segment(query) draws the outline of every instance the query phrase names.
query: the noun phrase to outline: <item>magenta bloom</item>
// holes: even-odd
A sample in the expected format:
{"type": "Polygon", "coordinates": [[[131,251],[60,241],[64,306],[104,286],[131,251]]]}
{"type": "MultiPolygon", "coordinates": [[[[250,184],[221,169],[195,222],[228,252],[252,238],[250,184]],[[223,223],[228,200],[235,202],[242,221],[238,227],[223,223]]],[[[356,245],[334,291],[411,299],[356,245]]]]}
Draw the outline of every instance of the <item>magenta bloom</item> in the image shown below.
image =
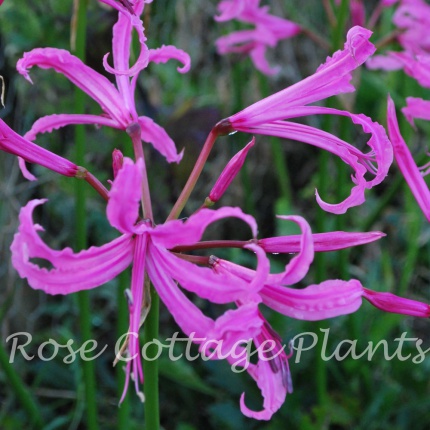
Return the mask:
{"type": "Polygon", "coordinates": [[[306,143],[326,150],[338,156],[353,169],[352,179],[355,185],[352,189],[350,196],[340,203],[332,204],[324,202],[316,191],[317,202],[324,210],[338,214],[344,213],[350,207],[359,205],[364,202],[364,189],[369,189],[381,182],[387,174],[393,158],[392,148],[383,127],[362,114],[353,114],[347,111],[317,106],[307,106],[311,103],[317,102],[331,96],[354,91],[354,88],[350,82],[352,78],[352,71],[365,62],[367,58],[375,52],[375,47],[368,41],[372,32],[360,27],[354,27],[348,33],[344,49],[337,52],[322,65],[318,69],[315,74],[279,92],[259,101],[221,122],[227,131],[235,130],[255,134],[270,135],[306,143]],[[307,125],[292,122],[288,120],[314,114],[322,114],[346,116],[372,136],[367,143],[371,148],[370,152],[364,153],[348,143],[326,132],[307,125]],[[368,172],[375,177],[369,181],[364,178],[368,172]]]}
{"type": "MultiPolygon", "coordinates": [[[[427,305],[384,293],[377,293],[364,289],[358,280],[345,281],[331,280],[299,290],[289,287],[305,278],[314,257],[314,237],[317,238],[317,248],[325,251],[348,246],[347,233],[337,232],[313,236],[307,222],[299,216],[282,217],[298,224],[302,234],[289,242],[286,238],[256,239],[257,227],[254,219],[237,208],[201,209],[185,221],[175,220],[156,226],[138,216],[141,197],[143,159],[135,163],[116,154],[118,169],[109,194],[107,214],[110,223],[123,234],[108,244],[75,253],[69,248],[58,251],[50,249],[37,234],[43,227],[33,224],[32,214],[35,207],[45,200],[32,200],[21,210],[19,231],[15,236],[11,247],[13,264],[20,276],[27,279],[31,287],[53,294],[67,294],[96,287],[112,279],[129,265],[133,263],[131,288],[128,294],[130,317],[126,391],[130,375],[134,376],[136,390],[140,396],[139,381],[143,382],[138,336],[140,326],[146,274],[183,332],[200,346],[200,352],[213,359],[226,358],[234,367],[245,369],[256,382],[264,398],[262,411],[253,411],[246,406],[244,393],[239,401],[244,414],[253,418],[267,420],[277,411],[292,388],[287,355],[278,336],[263,317],[259,309],[261,303],[292,318],[312,320],[328,318],[353,312],[360,306],[362,296],[383,310],[419,316],[429,316],[427,305]],[[254,252],[257,258],[257,270],[249,269],[216,257],[197,257],[184,253],[188,249],[198,248],[207,225],[226,217],[238,217],[250,226],[253,239],[241,246],[254,252]],[[184,289],[216,304],[234,303],[237,307],[227,311],[215,320],[206,316],[184,294],[178,284],[184,289]],[[297,252],[281,273],[271,274],[265,251],[297,252]],[[251,340],[259,350],[258,361],[251,363],[242,344],[251,340]],[[52,269],[40,268],[32,258],[41,258],[51,263],[52,269]],[[207,341],[220,344],[216,354],[208,347],[207,341]],[[268,342],[273,346],[269,349],[265,347],[268,342]]],[[[349,245],[370,242],[382,236],[380,232],[351,234],[349,245]]]]}
{"type": "Polygon", "coordinates": [[[430,36],[428,30],[430,23],[430,6],[423,0],[401,0],[393,17],[393,22],[400,31],[397,39],[404,51],[398,52],[390,51],[385,55],[378,55],[369,59],[366,64],[369,69],[380,69],[388,71],[403,69],[405,73],[417,80],[423,86],[430,87],[430,78],[428,77],[430,48],[430,36]]]}
{"type": "Polygon", "coordinates": [[[34,177],[27,169],[23,160],[40,165],[65,176],[73,177],[77,175],[78,171],[78,166],[68,160],[53,153],[33,143],[17,134],[0,119],[0,150],[10,153],[19,157],[20,166],[24,176],[28,179],[32,180],[34,177]]]}
{"type": "MultiPolygon", "coordinates": [[[[418,204],[423,212],[428,221],[430,221],[430,192],[421,172],[417,166],[407,145],[400,133],[393,101],[389,97],[388,102],[387,121],[389,134],[394,150],[394,154],[397,164],[418,204]]],[[[404,108],[407,117],[411,118],[415,117],[419,117],[423,101],[419,99],[408,98],[408,108],[404,108]],[[418,102],[414,104],[415,99],[418,102]]],[[[427,164],[424,169],[429,167],[427,164]]]]}
{"type": "MultiPolygon", "coordinates": [[[[278,312],[295,319],[314,321],[330,318],[355,312],[361,305],[363,297],[378,308],[385,311],[422,317],[430,317],[430,306],[420,302],[402,298],[386,292],[375,292],[364,288],[358,280],[353,279],[349,281],[337,280],[329,280],[301,289],[291,288],[292,285],[302,280],[306,274],[314,256],[314,242],[309,226],[302,217],[282,217],[298,223],[302,230],[299,249],[286,241],[282,246],[282,238],[274,238],[262,239],[257,242],[264,249],[279,252],[298,252],[280,274],[269,274],[263,286],[259,291],[263,304],[278,312]]],[[[286,353],[278,355],[275,363],[261,358],[256,365],[242,364],[256,381],[264,398],[263,409],[259,411],[250,410],[245,404],[244,393],[241,398],[241,410],[246,416],[257,419],[268,420],[284,402],[287,393],[293,392],[286,353]]],[[[232,280],[251,282],[256,275],[255,271],[212,256],[211,265],[216,273],[230,276],[232,280]]],[[[279,352],[281,341],[262,317],[261,330],[254,340],[255,345],[258,345],[262,337],[273,339],[277,346],[275,352],[279,352]],[[270,331],[270,337],[266,334],[270,331]]],[[[332,249],[337,249],[342,240],[343,232],[328,233],[319,243],[325,242],[322,250],[331,250],[330,240],[334,242],[332,249]]],[[[243,306],[244,302],[240,301],[237,306],[243,306]]],[[[370,234],[367,239],[372,240],[370,234]]]]}
{"type": "Polygon", "coordinates": [[[148,49],[145,43],[146,39],[142,23],[138,16],[143,10],[144,2],[140,1],[133,6],[136,15],[129,12],[126,7],[114,1],[105,0],[104,2],[120,10],[118,20],[113,29],[113,59],[114,67],[108,66],[106,54],[104,61],[105,68],[116,76],[116,87],[105,77],[84,64],[82,61],[65,50],[52,48],[38,48],[24,54],[17,64],[17,69],[25,78],[31,82],[28,71],[30,67],[37,66],[46,69],[52,68],[57,72],[62,74],[98,103],[103,111],[100,115],[76,114],[58,114],[47,116],[36,121],[25,137],[30,140],[34,140],[38,133],[50,132],[55,129],[71,124],[93,124],[125,130],[134,123],[138,123],[141,128],[141,137],[143,141],[151,143],[169,162],[179,162],[183,154],[178,153],[172,140],[163,129],[151,119],[145,116],[139,116],[136,110],[134,95],[135,88],[139,72],[146,68],[149,62],[163,63],[173,58],[183,62],[183,67],[177,70],[183,73],[188,72],[190,65],[190,58],[186,53],[173,46],[166,46],[156,49],[148,49]],[[132,35],[133,28],[138,32],[141,50],[138,61],[131,67],[129,66],[132,35]]]}
{"type": "Polygon", "coordinates": [[[251,282],[241,281],[230,284],[228,276],[214,273],[210,268],[200,267],[168,250],[174,247],[196,243],[201,239],[206,226],[222,218],[233,216],[241,219],[250,225],[254,238],[258,231],[254,220],[237,208],[223,208],[216,211],[204,209],[193,215],[185,223],[178,220],[154,227],[144,220],[138,221],[139,202],[141,197],[142,159],[135,164],[127,157],[113,182],[107,209],[109,222],[123,234],[108,244],[76,253],[69,248],[58,251],[50,249],[42,240],[37,232],[44,229],[32,221],[32,214],[35,207],[45,202],[45,200],[32,200],[21,210],[19,230],[11,246],[13,264],[20,276],[27,279],[31,287],[42,290],[50,294],[67,294],[96,287],[112,279],[133,262],[131,289],[129,296],[131,338],[128,352],[133,359],[127,363],[127,375],[134,374],[137,392],[139,381],[143,381],[137,334],[140,327],[144,279],[146,272],[163,301],[185,334],[199,338],[207,338],[209,332],[213,339],[228,338],[228,330],[233,329],[237,332],[237,321],[245,322],[240,334],[244,340],[249,338],[247,320],[254,315],[257,319],[259,297],[257,293],[268,273],[269,265],[264,253],[256,244],[248,246],[257,253],[259,263],[256,276],[251,282]],[[224,314],[220,323],[205,316],[184,294],[175,282],[176,280],[183,288],[215,303],[227,303],[238,300],[246,300],[247,306],[224,314]],[[30,260],[34,258],[42,258],[52,263],[53,269],[41,268],[30,260]]]}
{"type": "Polygon", "coordinates": [[[260,0],[223,0],[217,5],[221,15],[214,17],[218,21],[227,21],[235,19],[242,22],[254,25],[254,29],[236,31],[217,39],[215,43],[219,54],[234,53],[239,53],[248,54],[258,70],[267,75],[273,75],[279,71],[279,67],[272,68],[268,63],[265,56],[268,47],[275,47],[280,40],[292,37],[299,33],[301,30],[300,26],[295,23],[268,13],[269,6],[259,6],[260,0]]]}

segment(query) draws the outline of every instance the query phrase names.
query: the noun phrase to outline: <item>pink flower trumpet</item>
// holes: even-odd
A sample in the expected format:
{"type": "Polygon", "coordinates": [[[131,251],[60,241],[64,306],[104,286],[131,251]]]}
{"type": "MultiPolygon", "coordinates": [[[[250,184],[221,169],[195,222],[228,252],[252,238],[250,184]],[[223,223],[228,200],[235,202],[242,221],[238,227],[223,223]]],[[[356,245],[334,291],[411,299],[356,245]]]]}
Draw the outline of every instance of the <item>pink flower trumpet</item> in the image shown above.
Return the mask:
{"type": "Polygon", "coordinates": [[[185,52],[173,46],[166,46],[156,49],[148,49],[145,43],[146,39],[142,22],[137,16],[142,12],[145,2],[139,1],[133,7],[136,14],[131,14],[127,8],[116,1],[104,0],[103,2],[112,6],[119,10],[118,20],[113,29],[113,54],[114,68],[108,65],[106,55],[103,63],[107,71],[116,75],[116,87],[104,76],[87,66],[79,59],[65,50],[53,48],[38,48],[24,54],[17,64],[17,71],[31,82],[28,69],[34,66],[46,69],[52,68],[57,72],[62,74],[99,104],[103,111],[101,115],[79,114],[56,114],[44,117],[36,121],[25,137],[30,140],[34,140],[38,134],[48,132],[72,124],[91,124],[110,127],[125,130],[137,123],[141,128],[140,134],[142,141],[149,142],[165,157],[168,162],[180,162],[183,153],[178,154],[174,143],[162,127],[156,124],[152,119],[145,116],[139,116],[136,110],[134,95],[137,79],[140,71],[147,67],[149,62],[163,63],[173,58],[182,62],[184,67],[177,69],[182,73],[188,72],[190,65],[190,58],[185,52]],[[131,42],[133,28],[138,32],[141,51],[137,62],[129,68],[131,42]]]}
{"type": "Polygon", "coordinates": [[[34,176],[28,171],[24,163],[24,160],[32,163],[38,164],[62,175],[72,177],[76,176],[78,172],[78,166],[68,160],[53,153],[33,143],[17,134],[0,119],[0,150],[10,153],[19,157],[20,166],[24,176],[30,180],[35,180],[34,176]]]}
{"type": "Polygon", "coordinates": [[[271,135],[302,142],[321,148],[338,156],[353,169],[352,179],[355,185],[352,189],[350,196],[340,203],[332,204],[324,202],[316,191],[317,202],[324,210],[337,214],[345,213],[348,208],[362,204],[365,200],[364,191],[380,183],[386,177],[393,158],[392,148],[383,127],[362,114],[355,114],[345,111],[323,107],[306,105],[334,95],[355,91],[351,83],[352,71],[362,64],[375,51],[375,47],[369,41],[370,31],[360,27],[354,27],[348,33],[344,49],[337,52],[322,65],[318,69],[315,74],[292,86],[255,103],[236,114],[220,122],[219,126],[227,133],[235,130],[255,134],[271,135]],[[349,117],[353,123],[361,126],[364,132],[371,135],[367,143],[371,148],[370,152],[364,153],[348,143],[328,133],[306,125],[292,122],[286,120],[314,114],[340,115],[349,117]],[[375,177],[369,181],[364,178],[368,172],[375,177]]]}
{"type": "MultiPolygon", "coordinates": [[[[409,149],[400,133],[396,115],[395,106],[391,98],[389,96],[388,100],[387,121],[390,138],[393,145],[395,158],[398,166],[406,181],[410,188],[412,193],[421,209],[428,221],[430,221],[430,191],[420,171],[415,162],[409,149]]],[[[412,109],[408,111],[411,114],[412,109]]]]}

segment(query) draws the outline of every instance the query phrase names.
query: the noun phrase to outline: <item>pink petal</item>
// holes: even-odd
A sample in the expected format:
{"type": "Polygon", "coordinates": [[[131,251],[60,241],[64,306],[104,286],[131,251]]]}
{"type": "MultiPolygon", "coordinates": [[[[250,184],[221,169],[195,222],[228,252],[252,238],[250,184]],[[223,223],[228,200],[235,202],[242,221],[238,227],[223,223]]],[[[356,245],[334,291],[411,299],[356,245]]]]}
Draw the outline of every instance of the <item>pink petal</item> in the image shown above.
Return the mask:
{"type": "Polygon", "coordinates": [[[139,337],[138,335],[141,323],[141,314],[143,302],[143,296],[145,277],[145,260],[147,249],[147,235],[137,235],[135,242],[135,247],[134,252],[131,285],[131,303],[129,303],[130,319],[129,333],[135,333],[137,336],[131,335],[128,348],[130,357],[134,357],[130,367],[130,362],[127,363],[127,377],[132,369],[133,372],[136,393],[140,393],[139,382],[143,383],[143,374],[141,362],[141,352],[139,346],[139,337]]]}
{"type": "Polygon", "coordinates": [[[199,347],[202,352],[214,359],[223,359],[227,358],[229,362],[237,367],[241,366],[242,362],[247,362],[247,352],[242,345],[254,339],[261,331],[263,323],[258,307],[258,301],[253,301],[239,306],[237,309],[228,310],[216,320],[213,329],[207,333],[207,345],[203,344],[199,347]],[[216,350],[216,354],[210,354],[211,350],[209,348],[211,344],[211,340],[219,341],[220,347],[216,350]]]}
{"type": "Polygon", "coordinates": [[[159,262],[156,257],[157,253],[154,253],[150,245],[148,252],[146,261],[148,274],[161,299],[179,326],[186,336],[195,338],[194,343],[200,343],[205,340],[207,335],[214,326],[214,321],[206,316],[181,292],[179,288],[169,275],[159,267],[159,262]]]}
{"type": "MultiPolygon", "coordinates": [[[[40,165],[65,176],[74,177],[78,171],[78,166],[68,160],[57,155],[25,139],[16,133],[0,119],[0,149],[11,154],[21,157],[26,161],[40,165]]],[[[24,165],[25,170],[23,172],[24,176],[29,177],[26,174],[27,170],[24,165]]],[[[28,174],[33,178],[35,176],[28,174]]]]}
{"type": "Polygon", "coordinates": [[[175,144],[171,138],[168,135],[164,129],[157,124],[151,119],[147,117],[142,116],[138,118],[138,122],[141,128],[141,137],[143,141],[151,143],[157,151],[161,153],[165,157],[168,162],[174,162],[179,163],[181,160],[183,155],[183,151],[178,154],[175,144]]]}
{"type": "Polygon", "coordinates": [[[171,249],[177,246],[194,244],[200,241],[207,226],[216,221],[226,218],[232,217],[240,219],[247,223],[251,228],[252,234],[255,238],[257,234],[257,225],[255,220],[252,216],[244,214],[240,208],[223,207],[217,210],[206,209],[202,209],[192,215],[184,222],[180,220],[174,220],[158,226],[151,232],[151,239],[158,245],[166,248],[171,249]]]}
{"type": "MultiPolygon", "coordinates": [[[[124,14],[119,13],[118,16],[118,20],[113,28],[113,38],[112,42],[114,67],[118,70],[125,70],[129,67],[130,55],[130,48],[132,41],[132,27],[130,19],[124,14]]],[[[134,97],[130,85],[130,78],[125,75],[118,74],[116,77],[117,86],[126,106],[127,110],[131,112],[135,109],[134,97]]]]}
{"type": "Polygon", "coordinates": [[[359,281],[355,280],[346,281],[338,280],[329,280],[315,285],[311,285],[303,289],[294,289],[286,287],[274,285],[265,285],[260,292],[264,304],[278,312],[296,319],[313,321],[326,319],[355,312],[360,306],[362,301],[363,288],[359,281]]]}
{"type": "MultiPolygon", "coordinates": [[[[106,70],[111,73],[116,75],[120,75],[135,76],[142,70],[147,67],[149,58],[149,51],[145,43],[147,39],[144,34],[143,24],[139,17],[135,15],[131,15],[127,14],[129,19],[132,26],[136,31],[138,35],[140,46],[140,50],[138,59],[134,65],[125,69],[117,69],[114,67],[109,66],[107,61],[109,53],[103,57],[103,65],[106,70]]],[[[117,47],[121,49],[122,45],[117,47]]],[[[117,48],[114,44],[114,49],[117,48]]],[[[114,43],[118,41],[117,38],[114,43]]]]}
{"type": "Polygon", "coordinates": [[[378,69],[388,71],[400,70],[403,66],[403,62],[394,57],[393,57],[388,54],[387,56],[380,55],[376,55],[371,57],[366,61],[366,65],[368,69],[374,70],[378,69]]]}
{"type": "Polygon", "coordinates": [[[291,377],[288,364],[288,358],[283,349],[280,338],[273,330],[269,324],[263,318],[263,326],[260,334],[255,337],[254,343],[259,352],[264,351],[267,344],[265,342],[270,341],[276,345],[275,349],[267,356],[259,353],[259,359],[256,365],[250,364],[248,368],[248,372],[256,382],[264,399],[262,411],[255,411],[248,408],[245,404],[245,393],[241,394],[240,403],[241,411],[246,417],[262,420],[270,420],[273,414],[281,407],[285,400],[287,392],[292,393],[292,386],[291,377]]]}
{"type": "Polygon", "coordinates": [[[365,62],[367,58],[375,52],[375,47],[368,40],[372,32],[360,27],[354,27],[348,32],[344,50],[336,52],[324,65],[320,66],[315,74],[287,88],[252,105],[229,118],[230,122],[235,129],[239,126],[253,126],[258,124],[253,120],[261,114],[273,114],[272,120],[278,119],[278,111],[286,107],[301,106],[324,99],[337,94],[354,91],[354,87],[349,83],[352,77],[351,72],[365,62]]]}
{"type": "Polygon", "coordinates": [[[221,14],[214,17],[215,20],[220,22],[227,21],[237,18],[247,6],[251,2],[248,0],[224,0],[219,3],[217,7],[221,14]]]}
{"type": "MultiPolygon", "coordinates": [[[[280,112],[288,117],[298,117],[307,115],[322,114],[349,116],[354,124],[360,125],[364,132],[371,135],[367,143],[373,151],[365,154],[355,148],[351,145],[330,134],[302,124],[298,124],[285,121],[274,121],[254,127],[246,127],[238,126],[238,130],[252,133],[270,135],[301,141],[329,151],[338,156],[354,170],[355,174],[352,178],[356,186],[351,191],[351,196],[338,205],[323,203],[317,192],[317,201],[324,210],[338,214],[343,213],[350,207],[358,205],[364,202],[364,188],[371,188],[381,182],[386,177],[393,158],[393,151],[384,128],[379,124],[362,114],[352,114],[346,111],[321,107],[306,106],[302,107],[288,108],[280,112]],[[365,181],[364,176],[366,170],[376,176],[370,181],[365,181]]],[[[266,121],[268,117],[264,116],[260,120],[266,121]]]]}
{"type": "Polygon", "coordinates": [[[390,96],[388,99],[387,122],[389,134],[394,150],[394,154],[397,164],[418,204],[426,217],[430,222],[430,191],[415,162],[414,161],[410,151],[400,133],[395,110],[395,106],[390,96]]]}
{"type": "MultiPolygon", "coordinates": [[[[306,125],[283,121],[275,121],[275,122],[249,129],[248,131],[256,134],[271,135],[299,141],[320,147],[333,153],[339,157],[356,172],[352,178],[355,185],[351,190],[350,196],[342,202],[338,204],[329,204],[322,201],[317,191],[316,194],[317,202],[324,210],[338,214],[344,213],[351,207],[359,205],[365,201],[364,196],[364,191],[366,187],[366,182],[364,178],[367,169],[360,161],[357,155],[353,153],[346,147],[340,144],[342,141],[334,136],[322,131],[306,125]]],[[[366,157],[363,153],[361,158],[366,159],[366,157]]],[[[361,151],[355,150],[356,154],[361,151]]]]}
{"type": "Polygon", "coordinates": [[[107,216],[111,225],[123,233],[135,233],[138,229],[135,225],[139,212],[139,208],[142,192],[142,172],[143,160],[139,159],[135,165],[132,160],[128,158],[124,158],[122,167],[113,182],[109,195],[109,200],[107,206],[107,216]]]}
{"type": "Polygon", "coordinates": [[[153,62],[157,64],[161,63],[165,63],[171,59],[175,59],[183,64],[183,66],[177,68],[178,72],[183,73],[187,73],[190,69],[191,63],[191,59],[188,53],[172,45],[164,46],[156,49],[151,49],[149,52],[149,62],[153,62]]]}
{"type": "Polygon", "coordinates": [[[310,227],[304,218],[297,216],[277,216],[279,218],[292,221],[298,224],[302,231],[299,255],[298,253],[287,265],[283,273],[268,276],[267,283],[274,284],[291,285],[297,283],[305,277],[314,258],[314,252],[312,236],[310,227]]]}
{"type": "Polygon", "coordinates": [[[22,208],[19,216],[20,222],[19,231],[15,236],[11,246],[12,256],[12,264],[22,278],[27,278],[29,285],[35,289],[40,289],[49,294],[67,294],[96,287],[105,283],[112,279],[124,270],[132,262],[133,242],[131,235],[124,235],[101,247],[93,247],[75,254],[69,247],[59,251],[50,249],[42,240],[36,232],[44,230],[41,226],[32,222],[32,214],[35,207],[45,202],[47,200],[32,200],[26,206],[22,208]],[[29,260],[33,258],[45,259],[53,265],[52,269],[42,268],[29,260]]]}
{"type": "MultiPolygon", "coordinates": [[[[154,245],[152,249],[159,268],[164,271],[167,275],[178,282],[182,287],[188,291],[196,294],[200,297],[208,300],[213,303],[231,303],[242,298],[244,299],[255,294],[256,291],[251,287],[249,282],[239,279],[233,281],[228,274],[218,273],[209,268],[204,267],[200,267],[188,261],[179,258],[163,248],[154,245]]],[[[263,287],[261,282],[259,288],[263,287]]]]}
{"type": "MultiPolygon", "coordinates": [[[[323,252],[339,250],[351,247],[365,244],[373,242],[385,236],[385,234],[377,231],[371,232],[352,232],[334,231],[336,232],[320,233],[311,234],[315,252],[323,252]]],[[[283,236],[267,238],[258,240],[258,245],[262,247],[266,253],[292,253],[299,252],[301,245],[302,235],[291,235],[289,236],[283,236]]]]}
{"type": "Polygon", "coordinates": [[[421,119],[430,120],[430,101],[424,100],[420,98],[408,97],[406,98],[407,106],[401,110],[409,122],[413,125],[414,124],[413,119],[416,118],[421,119]]]}
{"type": "Polygon", "coordinates": [[[250,57],[252,61],[257,70],[258,70],[264,74],[271,76],[277,74],[280,70],[280,66],[274,67],[270,67],[265,56],[266,54],[266,46],[262,44],[258,44],[257,46],[250,51],[250,57]]]}
{"type": "Polygon", "coordinates": [[[46,69],[52,68],[57,72],[62,74],[78,87],[95,100],[110,117],[119,123],[125,128],[130,121],[130,117],[117,90],[107,78],[85,65],[82,61],[65,50],[50,48],[37,48],[24,54],[23,58],[18,61],[17,66],[18,72],[31,82],[28,72],[28,69],[36,65],[41,68],[46,69]]]}
{"type": "Polygon", "coordinates": [[[26,179],[30,181],[36,181],[37,179],[28,169],[23,158],[18,156],[18,162],[21,172],[26,179]]]}
{"type": "Polygon", "coordinates": [[[70,125],[85,124],[102,125],[115,128],[121,128],[121,125],[114,120],[107,117],[97,115],[77,114],[54,114],[40,118],[33,123],[32,128],[23,137],[29,140],[34,141],[39,133],[50,133],[54,130],[70,125]]]}

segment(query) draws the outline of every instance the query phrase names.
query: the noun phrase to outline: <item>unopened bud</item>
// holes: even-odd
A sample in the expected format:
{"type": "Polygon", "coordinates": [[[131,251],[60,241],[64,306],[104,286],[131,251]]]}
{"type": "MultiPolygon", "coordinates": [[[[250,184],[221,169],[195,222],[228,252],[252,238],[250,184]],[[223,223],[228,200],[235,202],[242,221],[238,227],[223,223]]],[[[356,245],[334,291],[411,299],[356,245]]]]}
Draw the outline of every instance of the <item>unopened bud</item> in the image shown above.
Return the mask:
{"type": "Polygon", "coordinates": [[[230,160],[222,172],[211,191],[208,198],[206,199],[205,204],[208,199],[213,203],[217,202],[222,196],[242,167],[246,158],[249,149],[253,146],[255,142],[255,138],[253,138],[250,143],[249,143],[230,160]]]}
{"type": "Polygon", "coordinates": [[[117,175],[119,170],[122,168],[123,164],[123,159],[124,159],[123,155],[121,151],[117,149],[115,149],[112,154],[112,159],[113,163],[112,165],[113,171],[113,175],[115,179],[117,175]]]}

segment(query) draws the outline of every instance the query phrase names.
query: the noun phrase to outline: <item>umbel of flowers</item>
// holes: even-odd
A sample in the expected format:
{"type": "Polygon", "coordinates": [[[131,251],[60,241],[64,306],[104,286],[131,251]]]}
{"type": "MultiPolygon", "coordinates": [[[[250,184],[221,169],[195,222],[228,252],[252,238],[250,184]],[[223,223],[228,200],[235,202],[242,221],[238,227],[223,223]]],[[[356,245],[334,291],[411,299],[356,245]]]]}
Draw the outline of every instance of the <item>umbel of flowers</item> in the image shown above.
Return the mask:
{"type": "MultiPolygon", "coordinates": [[[[366,190],[380,183],[386,176],[393,157],[393,150],[383,127],[364,115],[312,105],[331,96],[353,91],[352,72],[375,52],[370,31],[358,26],[350,30],[343,50],[336,52],[311,76],[238,112],[215,125],[208,137],[186,184],[166,221],[154,220],[143,144],[150,143],[170,162],[179,162],[182,155],[166,132],[149,118],[138,114],[134,97],[137,78],[150,62],[165,62],[173,58],[184,63],[179,72],[186,72],[190,66],[189,56],[172,45],[148,50],[140,16],[146,2],[141,0],[116,2],[102,1],[118,10],[118,20],[113,28],[112,66],[104,59],[104,68],[115,76],[116,86],[67,51],[53,48],[35,49],[25,54],[16,67],[29,80],[28,69],[34,66],[53,69],[62,74],[96,101],[101,109],[100,115],[76,114],[58,114],[38,119],[24,138],[18,135],[0,120],[0,148],[19,157],[24,176],[35,179],[23,162],[36,163],[65,176],[83,178],[107,201],[106,214],[109,224],[119,231],[119,237],[104,245],[75,253],[69,248],[53,251],[38,234],[44,229],[33,221],[33,211],[47,199],[30,200],[20,211],[20,227],[11,246],[13,266],[32,288],[51,294],[68,294],[101,286],[132,265],[132,277],[127,296],[129,311],[129,335],[126,347],[131,358],[127,363],[124,396],[132,375],[136,391],[140,396],[143,377],[138,334],[145,310],[143,306],[150,281],[182,331],[202,347],[202,339],[213,339],[222,345],[221,356],[236,366],[245,368],[258,385],[263,397],[263,406],[258,412],[247,408],[245,392],[240,399],[240,410],[248,417],[267,420],[280,408],[292,387],[288,358],[280,339],[260,311],[266,306],[291,318],[314,321],[356,312],[364,298],[383,311],[423,317],[430,316],[429,305],[383,292],[370,291],[355,279],[346,280],[332,279],[302,288],[295,287],[307,274],[316,252],[342,249],[372,242],[383,236],[380,232],[349,233],[340,231],[313,234],[307,221],[299,216],[279,216],[286,221],[296,223],[301,231],[300,235],[259,238],[256,219],[236,207],[222,207],[214,211],[207,207],[220,199],[245,161],[246,155],[259,140],[254,139],[227,164],[202,207],[184,221],[178,218],[218,137],[236,131],[259,135],[277,136],[316,146],[337,156],[353,169],[351,194],[341,203],[327,204],[316,194],[317,202],[324,210],[338,214],[363,203],[366,190]],[[33,143],[36,135],[71,124],[95,124],[125,131],[134,148],[135,159],[125,158],[118,149],[113,156],[113,178],[108,189],[83,167],[79,167],[33,143]],[[371,150],[365,153],[330,133],[290,121],[305,115],[344,115],[370,135],[367,144],[371,150]],[[249,240],[202,240],[206,228],[212,223],[228,217],[237,218],[249,226],[249,240]],[[196,257],[190,251],[222,247],[244,248],[256,255],[256,269],[251,269],[217,257],[196,257]],[[207,317],[183,290],[213,303],[232,307],[215,319],[207,317]],[[261,354],[256,363],[250,363],[240,342],[251,338],[256,348],[270,340],[275,346],[271,353],[261,354]],[[272,273],[267,253],[295,254],[281,273],[272,273]],[[130,68],[130,50],[133,29],[138,32],[141,54],[130,68]],[[52,263],[52,269],[41,268],[33,261],[37,257],[52,263]]],[[[221,18],[244,15],[244,11],[231,15],[234,5],[224,0],[221,18]]],[[[213,359],[221,358],[201,349],[213,359]]],[[[390,125],[390,133],[396,133],[395,127],[390,125]]]]}

